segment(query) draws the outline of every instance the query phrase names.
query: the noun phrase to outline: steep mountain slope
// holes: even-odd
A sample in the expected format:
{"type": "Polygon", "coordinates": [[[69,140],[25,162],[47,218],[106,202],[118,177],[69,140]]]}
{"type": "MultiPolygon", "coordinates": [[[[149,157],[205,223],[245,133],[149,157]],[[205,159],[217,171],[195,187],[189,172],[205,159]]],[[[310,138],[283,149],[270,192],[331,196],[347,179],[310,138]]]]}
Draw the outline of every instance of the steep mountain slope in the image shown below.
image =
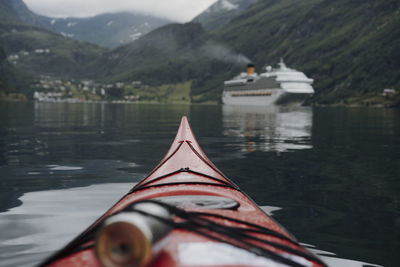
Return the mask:
{"type": "Polygon", "coordinates": [[[29,10],[25,3],[21,0],[0,0],[3,4],[4,5],[8,5],[11,13],[20,20],[28,24],[35,25],[41,27],[42,27],[46,24],[41,22],[48,18],[38,15],[29,10]]]}
{"type": "Polygon", "coordinates": [[[140,14],[125,12],[119,12],[121,13],[104,14],[88,18],[76,18],[54,19],[48,18],[42,21],[45,23],[44,27],[53,31],[64,35],[76,40],[84,41],[106,47],[113,47],[134,41],[154,29],[171,22],[168,20],[140,14]]]}
{"type": "Polygon", "coordinates": [[[126,12],[103,14],[96,16],[85,18],[54,18],[38,15],[29,10],[25,3],[21,0],[1,0],[8,4],[19,18],[26,23],[35,26],[47,29],[73,39],[93,43],[105,47],[113,47],[133,41],[152,30],[170,22],[169,20],[142,14],[126,12]]]}
{"type": "Polygon", "coordinates": [[[4,49],[7,55],[16,58],[14,62],[16,68],[26,73],[30,73],[33,75],[50,75],[68,78],[73,77],[82,77],[86,70],[85,66],[88,62],[93,60],[100,56],[103,50],[95,46],[71,40],[59,35],[29,26],[20,26],[9,29],[10,25],[5,26],[0,24],[0,38],[3,42],[4,49]]]}
{"type": "MultiPolygon", "coordinates": [[[[192,96],[194,101],[204,101],[211,98],[215,100],[220,97],[210,87],[204,86],[205,82],[213,81],[215,77],[219,78],[231,75],[242,68],[247,61],[244,57],[234,53],[224,46],[210,39],[210,37],[198,23],[189,23],[185,24],[171,24],[160,28],[148,34],[134,43],[120,47],[105,54],[93,66],[94,68],[93,77],[102,77],[109,81],[132,81],[139,80],[149,84],[166,84],[182,82],[192,80],[194,85],[192,88],[192,96]]],[[[218,86],[221,82],[219,79],[218,86]]]]}
{"type": "Polygon", "coordinates": [[[0,45],[0,99],[8,99],[17,100],[15,99],[23,100],[27,99],[28,87],[28,82],[32,77],[24,73],[19,72],[14,66],[7,61],[7,56],[2,47],[0,45]]]}
{"type": "MultiPolygon", "coordinates": [[[[7,41],[0,37],[0,99],[6,98],[8,94],[19,93],[21,92],[18,89],[27,87],[26,86],[25,80],[27,76],[19,72],[17,75],[17,70],[7,61],[8,57],[3,44],[7,41]]],[[[2,29],[8,25],[21,26],[22,22],[21,22],[13,11],[12,2],[10,1],[0,0],[0,36],[3,31],[2,29]]]]}
{"type": "MultiPolygon", "coordinates": [[[[140,81],[152,85],[179,83],[190,81],[192,85],[191,96],[192,100],[198,102],[211,100],[216,101],[220,100],[223,81],[238,73],[248,61],[241,53],[251,58],[259,69],[267,64],[272,66],[283,56],[289,66],[299,69],[315,79],[314,87],[316,91],[313,101],[320,103],[336,103],[366,96],[375,96],[381,93],[384,88],[400,89],[400,7],[400,0],[377,1],[373,0],[339,0],[335,1],[321,0],[265,0],[254,3],[211,34],[206,32],[199,23],[175,24],[168,25],[155,30],[132,43],[109,50],[78,42],[43,29],[28,25],[20,20],[14,10],[19,0],[0,0],[0,46],[8,59],[12,58],[13,70],[34,75],[46,74],[59,77],[90,78],[108,82],[115,81],[140,81]]],[[[29,17],[30,12],[25,12],[25,17],[29,17]]],[[[229,4],[238,5],[237,1],[229,4]]],[[[34,15],[31,20],[37,19],[34,15]]]]}
{"type": "Polygon", "coordinates": [[[40,75],[53,75],[59,77],[84,77],[87,63],[97,58],[104,50],[96,46],[74,41],[66,38],[58,34],[32,26],[26,24],[19,19],[12,6],[13,0],[0,0],[0,14],[5,15],[0,17],[0,46],[5,56],[12,63],[12,67],[19,76],[19,81],[22,75],[36,77],[40,75]]]}
{"type": "Polygon", "coordinates": [[[239,14],[243,11],[248,7],[259,0],[219,0],[207,9],[199,15],[195,17],[192,21],[195,22],[201,23],[205,29],[210,30],[215,30],[220,26],[229,22],[233,18],[239,14]]]}
{"type": "Polygon", "coordinates": [[[377,94],[387,87],[400,88],[400,1],[396,0],[374,1],[375,0],[357,1],[339,0],[335,1],[323,0],[308,0],[304,1],[288,0],[264,0],[254,5],[214,33],[215,38],[220,41],[231,44],[235,50],[243,53],[254,61],[259,69],[266,64],[274,64],[283,56],[288,65],[299,69],[315,79],[316,94],[313,100],[322,103],[332,103],[360,95],[377,94]]]}
{"type": "Polygon", "coordinates": [[[15,4],[23,1],[19,0],[14,1],[12,0],[0,0],[0,20],[2,24],[8,24],[6,23],[15,24],[21,23],[21,21],[18,17],[18,16],[14,10],[14,9],[17,5],[15,4]]]}
{"type": "Polygon", "coordinates": [[[1,92],[5,92],[9,91],[12,87],[12,85],[10,83],[10,67],[7,62],[7,57],[2,47],[0,47],[0,95],[1,93],[1,92]]]}

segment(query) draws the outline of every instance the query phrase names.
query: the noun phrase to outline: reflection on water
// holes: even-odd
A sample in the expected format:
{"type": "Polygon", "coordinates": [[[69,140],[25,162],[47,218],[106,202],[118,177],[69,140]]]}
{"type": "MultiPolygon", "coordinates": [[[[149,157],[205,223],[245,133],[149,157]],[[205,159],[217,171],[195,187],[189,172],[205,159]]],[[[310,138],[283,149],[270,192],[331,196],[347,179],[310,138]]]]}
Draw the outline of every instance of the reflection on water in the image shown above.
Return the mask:
{"type": "MultiPolygon", "coordinates": [[[[400,111],[393,109],[298,108],[278,108],[274,110],[240,109],[219,106],[187,105],[125,105],[78,103],[0,103],[0,247],[0,266],[14,266],[13,261],[31,266],[30,257],[36,262],[49,253],[41,242],[47,239],[47,243],[59,246],[57,233],[46,235],[47,228],[50,232],[56,230],[42,221],[55,222],[42,208],[52,203],[44,199],[55,197],[47,192],[57,192],[64,201],[55,201],[51,210],[58,219],[60,210],[65,210],[64,218],[74,216],[74,209],[69,209],[80,197],[71,192],[88,189],[93,191],[102,190],[101,184],[136,183],[153,168],[165,154],[175,134],[182,114],[188,116],[197,138],[208,157],[243,190],[259,204],[274,206],[269,208],[275,218],[301,241],[316,245],[319,249],[331,251],[340,257],[381,264],[387,267],[400,267],[400,207],[399,203],[400,181],[400,111]],[[39,246],[32,244],[32,236],[39,246]],[[17,231],[9,225],[18,226],[17,231]]],[[[64,227],[79,232],[98,216],[88,210],[88,216],[80,227],[73,224],[64,227]]],[[[360,262],[337,263],[328,258],[332,266],[359,266],[360,262]]],[[[98,214],[102,213],[115,201],[110,201],[98,207],[98,214]]],[[[126,190],[122,189],[109,194],[119,198],[126,190]]]]}
{"type": "MultiPolygon", "coordinates": [[[[0,214],[0,266],[32,266],[39,263],[56,251],[62,248],[90,225],[98,218],[122,196],[130,190],[135,184],[104,184],[70,189],[42,191],[27,193],[20,198],[22,205],[0,214]]],[[[330,266],[345,267],[362,267],[368,263],[335,257],[334,253],[318,250],[315,246],[303,243],[310,251],[317,255],[330,266]]],[[[281,207],[261,206],[264,211],[272,217],[276,211],[281,211],[281,207]]],[[[369,263],[368,266],[378,266],[369,263]]]]}
{"type": "Polygon", "coordinates": [[[224,135],[236,137],[243,139],[242,148],[242,152],[267,151],[273,151],[280,152],[303,149],[308,149],[312,148],[311,141],[312,115],[312,108],[308,107],[283,107],[273,106],[269,107],[247,106],[231,106],[223,105],[223,117],[224,135]]]}
{"type": "Polygon", "coordinates": [[[319,256],[319,258],[329,266],[334,267],[367,267],[365,266],[372,267],[381,267],[381,265],[377,265],[360,261],[353,260],[336,257],[335,253],[319,250],[315,248],[316,247],[312,248],[305,246],[309,249],[308,250],[315,254],[319,256]]]}
{"type": "Polygon", "coordinates": [[[21,197],[22,205],[12,209],[5,213],[0,213],[0,266],[32,266],[38,263],[55,251],[60,249],[85,229],[106,211],[106,209],[117,201],[135,185],[133,184],[103,184],[79,188],[60,190],[53,190],[28,193],[21,197]]]}
{"type": "MultiPolygon", "coordinates": [[[[117,114],[108,112],[111,106],[104,103],[93,104],[89,103],[82,103],[77,105],[73,105],[66,103],[56,103],[34,102],[34,117],[35,125],[42,127],[57,128],[62,128],[70,126],[74,126],[74,127],[95,125],[104,126],[109,116],[118,116],[117,114]],[[59,106],[58,108],[54,108],[55,104],[59,106]]],[[[127,108],[134,106],[131,105],[127,108]]]]}

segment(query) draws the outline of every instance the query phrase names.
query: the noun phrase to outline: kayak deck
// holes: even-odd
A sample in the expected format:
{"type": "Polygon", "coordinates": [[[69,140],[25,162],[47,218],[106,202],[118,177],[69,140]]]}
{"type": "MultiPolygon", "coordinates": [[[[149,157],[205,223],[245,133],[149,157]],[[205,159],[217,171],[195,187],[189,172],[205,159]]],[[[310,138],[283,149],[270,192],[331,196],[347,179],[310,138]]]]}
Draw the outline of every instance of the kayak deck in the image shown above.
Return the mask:
{"type": "Polygon", "coordinates": [[[84,232],[62,250],[47,261],[41,266],[102,266],[98,259],[94,248],[96,237],[105,219],[128,209],[134,203],[147,202],[154,202],[170,210],[173,215],[173,229],[169,234],[158,254],[151,262],[151,266],[326,266],[319,259],[304,248],[289,233],[262,210],[243,192],[219,170],[206,156],[197,142],[186,117],[183,117],[177,134],[167,154],[153,171],[84,232]]]}

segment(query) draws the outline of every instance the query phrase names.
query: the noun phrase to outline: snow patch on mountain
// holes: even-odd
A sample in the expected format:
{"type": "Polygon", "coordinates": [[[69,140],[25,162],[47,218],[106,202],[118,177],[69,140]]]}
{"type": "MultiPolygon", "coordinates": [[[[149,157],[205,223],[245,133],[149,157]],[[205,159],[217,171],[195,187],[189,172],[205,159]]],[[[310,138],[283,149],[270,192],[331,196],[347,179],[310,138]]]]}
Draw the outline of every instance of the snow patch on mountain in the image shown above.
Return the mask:
{"type": "Polygon", "coordinates": [[[107,25],[108,26],[110,26],[114,24],[114,21],[112,20],[108,22],[107,25]]]}
{"type": "Polygon", "coordinates": [[[206,13],[215,13],[219,12],[230,11],[239,9],[239,5],[233,3],[228,0],[220,0],[214,4],[203,12],[206,13]]]}
{"type": "Polygon", "coordinates": [[[193,19],[193,22],[197,22],[202,24],[202,26],[211,31],[226,23],[249,7],[250,5],[262,0],[218,0],[212,5],[202,13],[193,19]]]}
{"type": "Polygon", "coordinates": [[[139,39],[143,34],[140,32],[136,32],[138,33],[131,34],[130,37],[132,41],[139,39]]]}
{"type": "Polygon", "coordinates": [[[220,4],[221,4],[221,8],[229,11],[234,10],[239,8],[239,5],[235,4],[232,3],[227,0],[222,0],[220,4]]]}
{"type": "Polygon", "coordinates": [[[67,25],[67,27],[73,27],[77,25],[79,23],[75,22],[69,22],[67,25]]]}
{"type": "Polygon", "coordinates": [[[60,34],[64,37],[68,38],[72,38],[76,35],[71,33],[60,32],[60,34]]]}

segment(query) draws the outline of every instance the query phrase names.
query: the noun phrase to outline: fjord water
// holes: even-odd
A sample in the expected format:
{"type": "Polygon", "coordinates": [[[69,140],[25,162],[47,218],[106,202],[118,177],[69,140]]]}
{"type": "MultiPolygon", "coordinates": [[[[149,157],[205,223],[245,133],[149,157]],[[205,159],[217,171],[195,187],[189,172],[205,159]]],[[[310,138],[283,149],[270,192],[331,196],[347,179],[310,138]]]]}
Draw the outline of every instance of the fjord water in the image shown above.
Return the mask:
{"type": "Polygon", "coordinates": [[[361,266],[363,262],[388,266],[400,266],[400,213],[399,204],[400,182],[400,111],[395,109],[333,108],[289,107],[283,108],[267,108],[173,105],[33,103],[4,103],[0,104],[0,266],[31,266],[64,245],[105,211],[158,163],[165,154],[175,135],[181,116],[186,115],[201,146],[210,159],[244,191],[260,205],[279,207],[274,213],[274,217],[302,242],[313,245],[318,249],[335,253],[340,258],[355,260],[338,262],[325,256],[333,266],[361,266]]]}

